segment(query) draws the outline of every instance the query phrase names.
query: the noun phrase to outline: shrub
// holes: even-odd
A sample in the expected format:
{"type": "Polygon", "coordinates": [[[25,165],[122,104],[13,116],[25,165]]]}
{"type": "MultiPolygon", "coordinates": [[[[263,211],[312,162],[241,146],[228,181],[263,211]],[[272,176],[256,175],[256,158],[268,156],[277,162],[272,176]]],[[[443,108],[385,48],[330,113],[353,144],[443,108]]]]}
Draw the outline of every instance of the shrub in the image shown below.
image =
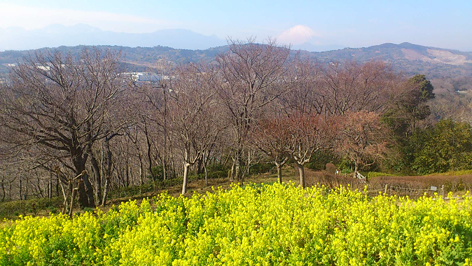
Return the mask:
{"type": "Polygon", "coordinates": [[[153,166],[151,169],[151,175],[147,177],[154,181],[160,181],[164,180],[163,170],[163,166],[157,165],[158,166],[153,166]]]}
{"type": "Polygon", "coordinates": [[[274,168],[274,164],[270,163],[258,163],[251,166],[250,170],[250,174],[259,174],[266,173],[270,171],[274,168]]]}
{"type": "Polygon", "coordinates": [[[63,203],[63,197],[54,197],[52,198],[41,198],[37,199],[21,200],[5,202],[0,202],[0,219],[5,218],[13,218],[14,216],[18,216],[18,214],[37,214],[38,211],[50,208],[60,209],[63,203]]]}
{"type": "Polygon", "coordinates": [[[324,170],[327,163],[332,163],[336,164],[340,163],[340,160],[338,156],[331,151],[329,150],[318,150],[318,151],[314,153],[310,159],[310,160],[306,165],[307,168],[315,170],[324,170]]]}

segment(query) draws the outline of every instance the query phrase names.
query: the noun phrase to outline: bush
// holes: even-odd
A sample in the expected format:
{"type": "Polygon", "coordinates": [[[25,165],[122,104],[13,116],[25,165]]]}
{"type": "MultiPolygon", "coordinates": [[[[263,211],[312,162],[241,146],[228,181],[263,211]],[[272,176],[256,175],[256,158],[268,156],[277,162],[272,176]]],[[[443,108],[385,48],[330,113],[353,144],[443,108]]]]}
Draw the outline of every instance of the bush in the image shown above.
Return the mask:
{"type": "Polygon", "coordinates": [[[222,164],[215,164],[217,163],[213,164],[207,166],[207,170],[210,174],[210,172],[222,171],[226,172],[230,169],[229,168],[222,164]]]}
{"type": "Polygon", "coordinates": [[[107,198],[107,199],[111,199],[125,197],[130,197],[153,191],[153,186],[152,182],[150,182],[142,185],[143,186],[136,185],[114,189],[109,191],[107,198]]]}
{"type": "Polygon", "coordinates": [[[449,120],[441,120],[433,127],[417,131],[410,139],[410,144],[413,148],[411,153],[413,158],[411,166],[418,174],[426,174],[451,171],[452,170],[470,170],[472,167],[471,163],[472,157],[472,129],[470,125],[464,122],[456,122],[449,120]]]}
{"type": "Polygon", "coordinates": [[[327,163],[332,163],[336,164],[340,163],[340,160],[337,155],[332,152],[333,151],[325,150],[320,150],[316,152],[315,152],[310,159],[310,161],[306,165],[307,168],[315,170],[324,170],[327,163]]]}
{"type": "Polygon", "coordinates": [[[54,197],[50,199],[48,198],[44,198],[25,200],[21,200],[5,202],[0,203],[0,218],[12,218],[21,214],[25,215],[28,214],[37,214],[38,210],[55,209],[60,209],[63,204],[63,197],[54,197]]]}
{"type": "Polygon", "coordinates": [[[250,173],[251,175],[258,174],[266,173],[270,171],[274,168],[274,164],[270,163],[257,163],[250,167],[250,173]]]}
{"type": "Polygon", "coordinates": [[[364,188],[365,184],[362,180],[355,178],[352,177],[352,175],[342,174],[334,174],[323,171],[323,172],[315,174],[315,183],[319,183],[318,184],[326,187],[332,189],[336,188],[340,186],[344,186],[349,187],[354,189],[358,189],[362,190],[364,188]]]}
{"type": "MultiPolygon", "coordinates": [[[[208,171],[208,178],[211,179],[222,178],[226,178],[228,174],[228,171],[226,170],[220,170],[218,171],[208,171]]],[[[204,175],[203,176],[204,178],[204,175]]]]}
{"type": "Polygon", "coordinates": [[[148,178],[154,181],[160,181],[164,180],[163,170],[163,166],[158,165],[151,168],[151,174],[148,178]]]}

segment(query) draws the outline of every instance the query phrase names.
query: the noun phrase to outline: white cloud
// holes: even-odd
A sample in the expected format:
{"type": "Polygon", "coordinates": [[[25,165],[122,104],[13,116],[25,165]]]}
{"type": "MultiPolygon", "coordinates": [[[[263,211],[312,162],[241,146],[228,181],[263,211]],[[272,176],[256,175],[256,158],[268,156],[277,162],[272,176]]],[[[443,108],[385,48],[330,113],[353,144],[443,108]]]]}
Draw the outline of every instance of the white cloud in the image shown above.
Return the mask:
{"type": "Polygon", "coordinates": [[[21,27],[29,30],[42,28],[51,24],[62,24],[68,26],[74,25],[80,23],[86,24],[97,27],[103,30],[109,30],[119,32],[149,32],[168,27],[169,23],[165,21],[135,16],[103,12],[85,11],[66,9],[56,9],[32,7],[18,5],[6,3],[0,3],[0,26],[4,28],[11,27],[21,27]]]}
{"type": "Polygon", "coordinates": [[[299,45],[305,43],[309,41],[314,37],[318,37],[318,38],[322,37],[321,35],[310,28],[304,25],[297,25],[285,31],[277,37],[278,42],[285,44],[299,45]]]}

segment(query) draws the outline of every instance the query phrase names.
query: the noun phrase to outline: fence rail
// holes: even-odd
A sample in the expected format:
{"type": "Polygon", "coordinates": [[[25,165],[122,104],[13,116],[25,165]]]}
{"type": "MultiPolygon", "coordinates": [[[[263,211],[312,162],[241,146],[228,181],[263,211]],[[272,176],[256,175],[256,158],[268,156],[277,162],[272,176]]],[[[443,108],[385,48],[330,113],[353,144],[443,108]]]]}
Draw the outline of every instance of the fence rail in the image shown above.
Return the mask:
{"type": "Polygon", "coordinates": [[[385,187],[382,189],[374,189],[372,190],[368,189],[368,193],[372,194],[376,194],[381,192],[386,195],[406,195],[415,197],[416,196],[422,196],[426,193],[438,193],[444,199],[448,199],[446,196],[445,186],[443,185],[439,188],[435,186],[431,186],[430,188],[418,188],[406,187],[397,185],[393,185],[385,184],[385,187]]]}

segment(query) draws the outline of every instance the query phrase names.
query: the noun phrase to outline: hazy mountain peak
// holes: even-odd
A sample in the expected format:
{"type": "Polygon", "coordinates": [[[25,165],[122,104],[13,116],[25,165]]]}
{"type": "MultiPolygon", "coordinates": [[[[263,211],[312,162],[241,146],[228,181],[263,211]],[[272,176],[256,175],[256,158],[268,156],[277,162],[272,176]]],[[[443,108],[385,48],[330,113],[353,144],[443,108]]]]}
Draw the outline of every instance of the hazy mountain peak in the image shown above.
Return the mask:
{"type": "Polygon", "coordinates": [[[303,25],[297,25],[281,33],[278,37],[278,41],[285,44],[300,45],[304,43],[308,42],[314,38],[312,37],[321,37],[321,35],[313,30],[307,26],[303,25]]]}
{"type": "Polygon", "coordinates": [[[344,48],[344,46],[338,45],[329,44],[325,44],[321,34],[315,31],[309,27],[304,25],[297,25],[283,32],[277,37],[277,41],[282,44],[291,45],[292,49],[297,50],[305,50],[313,52],[318,51],[324,51],[344,48]]]}

